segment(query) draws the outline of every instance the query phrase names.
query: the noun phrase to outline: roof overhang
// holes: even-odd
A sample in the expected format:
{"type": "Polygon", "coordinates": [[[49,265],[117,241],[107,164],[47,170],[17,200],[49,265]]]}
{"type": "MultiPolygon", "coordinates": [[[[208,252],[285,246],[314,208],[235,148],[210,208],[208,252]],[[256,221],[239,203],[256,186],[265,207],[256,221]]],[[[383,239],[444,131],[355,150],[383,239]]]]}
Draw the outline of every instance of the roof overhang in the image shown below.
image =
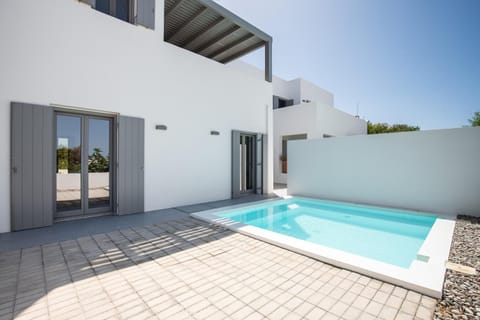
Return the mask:
{"type": "Polygon", "coordinates": [[[211,0],[165,0],[164,16],[165,20],[164,39],[168,42],[221,63],[227,63],[262,47],[265,47],[265,80],[271,82],[272,78],[272,37],[211,0]]]}

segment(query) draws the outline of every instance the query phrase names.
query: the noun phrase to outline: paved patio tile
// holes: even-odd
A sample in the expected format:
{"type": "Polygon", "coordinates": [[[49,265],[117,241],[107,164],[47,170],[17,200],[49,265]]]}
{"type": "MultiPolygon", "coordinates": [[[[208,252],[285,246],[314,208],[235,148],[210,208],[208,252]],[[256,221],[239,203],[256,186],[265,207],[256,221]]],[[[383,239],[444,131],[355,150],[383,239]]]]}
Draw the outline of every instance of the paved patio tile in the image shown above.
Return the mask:
{"type": "MultiPolygon", "coordinates": [[[[396,297],[398,296],[391,295],[387,300],[385,304],[386,305],[393,308],[398,309],[401,307],[403,301],[402,298],[396,297]]],[[[432,307],[434,307],[433,305],[432,307]]]]}
{"type": "Polygon", "coordinates": [[[326,296],[321,302],[316,305],[321,308],[327,311],[331,309],[336,304],[337,300],[329,296],[326,296]]]}
{"type": "Polygon", "coordinates": [[[331,313],[327,313],[320,319],[325,320],[336,320],[340,319],[339,317],[331,313]]]}
{"type": "MultiPolygon", "coordinates": [[[[304,319],[311,320],[317,320],[322,318],[326,313],[326,311],[317,307],[314,307],[304,318],[304,319]]],[[[290,317],[286,318],[284,319],[290,319],[288,318],[290,317]]]]}
{"type": "Polygon", "coordinates": [[[349,306],[347,304],[340,301],[339,301],[332,307],[328,309],[329,312],[334,314],[340,317],[345,313],[349,306]]]}
{"type": "Polygon", "coordinates": [[[360,296],[353,302],[352,306],[361,310],[363,310],[366,308],[370,301],[369,299],[362,296],[360,296]]]}
{"type": "Polygon", "coordinates": [[[385,292],[381,291],[377,291],[375,295],[372,300],[381,304],[385,304],[388,298],[389,298],[389,294],[385,292]]]}
{"type": "Polygon", "coordinates": [[[406,300],[410,301],[417,304],[420,302],[422,296],[418,293],[412,291],[408,291],[407,295],[406,296],[406,300]]]}
{"type": "Polygon", "coordinates": [[[433,315],[433,310],[423,306],[419,306],[415,315],[415,318],[417,318],[420,320],[427,320],[432,319],[433,315]]]}
{"type": "Polygon", "coordinates": [[[393,291],[392,295],[403,299],[406,295],[408,290],[405,289],[400,287],[395,287],[393,291]]]}
{"type": "Polygon", "coordinates": [[[418,304],[415,303],[407,300],[404,300],[400,309],[403,312],[411,315],[415,315],[416,311],[418,307],[418,304]]]}
{"type": "Polygon", "coordinates": [[[388,320],[395,319],[398,309],[391,307],[387,306],[383,306],[383,307],[378,316],[378,318],[382,319],[383,320],[388,320]]]}
{"type": "Polygon", "coordinates": [[[343,319],[348,320],[353,320],[358,319],[360,315],[362,312],[363,311],[352,306],[350,306],[345,312],[342,316],[343,319]]]}
{"type": "Polygon", "coordinates": [[[398,313],[395,319],[396,320],[410,320],[414,319],[414,316],[413,315],[402,312],[401,312],[399,313],[398,313]]]}
{"type": "Polygon", "coordinates": [[[376,317],[377,316],[378,316],[382,308],[382,304],[379,303],[374,301],[370,301],[370,302],[365,309],[365,313],[366,312],[376,317]]]}
{"type": "Polygon", "coordinates": [[[19,319],[108,319],[112,318],[149,319],[330,319],[430,319],[437,300],[346,270],[341,269],[254,239],[183,216],[178,219],[150,225],[138,224],[132,227],[95,234],[30,248],[6,252],[0,256],[0,319],[11,319],[14,315],[19,319]]]}

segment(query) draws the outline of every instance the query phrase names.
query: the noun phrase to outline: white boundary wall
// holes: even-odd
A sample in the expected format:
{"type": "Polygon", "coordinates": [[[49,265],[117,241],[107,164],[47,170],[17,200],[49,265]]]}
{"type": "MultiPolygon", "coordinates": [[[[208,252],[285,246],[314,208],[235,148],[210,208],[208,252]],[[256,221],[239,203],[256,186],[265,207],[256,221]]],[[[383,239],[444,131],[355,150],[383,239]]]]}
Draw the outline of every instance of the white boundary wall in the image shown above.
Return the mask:
{"type": "MultiPolygon", "coordinates": [[[[156,0],[156,30],[151,30],[124,22],[99,12],[76,0],[1,0],[0,5],[0,148],[5,151],[0,155],[0,232],[8,232],[10,228],[10,102],[15,101],[46,105],[55,104],[115,112],[145,119],[145,211],[229,198],[231,194],[231,129],[267,133],[269,141],[268,163],[272,163],[272,84],[227,65],[221,64],[163,41],[163,0],[156,0]],[[168,131],[154,130],[157,124],[168,125],[168,131]],[[210,136],[210,130],[219,130],[220,136],[210,136]]],[[[271,192],[273,183],[273,167],[268,168],[267,191],[271,192]]]]}
{"type": "Polygon", "coordinates": [[[319,198],[401,208],[452,215],[461,214],[480,216],[480,128],[461,128],[454,129],[333,138],[329,139],[294,141],[289,142],[288,151],[288,190],[290,194],[308,196],[319,198]]]}
{"type": "MultiPolygon", "coordinates": [[[[274,183],[289,183],[289,174],[282,173],[280,157],[282,153],[282,137],[288,135],[303,134],[307,134],[307,139],[321,139],[324,135],[340,136],[359,135],[363,135],[367,134],[367,124],[366,122],[338,109],[325,105],[319,103],[311,102],[273,110],[274,124],[274,158],[274,183]]],[[[290,162],[287,166],[290,167],[290,162]]]]}

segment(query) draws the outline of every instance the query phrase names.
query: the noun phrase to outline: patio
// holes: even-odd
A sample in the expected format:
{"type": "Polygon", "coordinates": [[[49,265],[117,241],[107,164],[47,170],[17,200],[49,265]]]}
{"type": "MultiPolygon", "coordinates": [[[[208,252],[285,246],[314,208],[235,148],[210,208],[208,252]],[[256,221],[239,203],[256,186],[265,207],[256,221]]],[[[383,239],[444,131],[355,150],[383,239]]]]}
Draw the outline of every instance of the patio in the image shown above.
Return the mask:
{"type": "Polygon", "coordinates": [[[435,308],[436,300],[402,288],[328,265],[283,249],[191,218],[184,214],[165,215],[162,221],[130,226],[28,248],[2,252],[0,256],[0,319],[105,319],[109,318],[138,319],[150,318],[165,319],[284,319],[431,319],[435,308]]]}

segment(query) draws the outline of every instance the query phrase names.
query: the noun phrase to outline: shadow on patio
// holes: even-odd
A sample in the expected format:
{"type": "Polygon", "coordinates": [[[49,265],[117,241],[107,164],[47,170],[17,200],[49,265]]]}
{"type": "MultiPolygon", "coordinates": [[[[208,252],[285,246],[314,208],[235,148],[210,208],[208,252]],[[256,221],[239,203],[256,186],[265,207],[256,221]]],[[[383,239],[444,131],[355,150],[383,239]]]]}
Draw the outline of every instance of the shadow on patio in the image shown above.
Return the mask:
{"type": "MultiPolygon", "coordinates": [[[[191,218],[184,213],[203,210],[233,204],[230,200],[208,204],[204,204],[173,209],[157,221],[146,214],[142,216],[130,216],[113,226],[96,228],[97,234],[83,234],[71,231],[77,226],[97,221],[102,226],[103,219],[67,223],[64,228],[73,232],[69,237],[62,233],[61,237],[65,238],[39,246],[2,252],[0,256],[0,319],[23,318],[91,318],[100,314],[108,318],[117,315],[136,315],[144,307],[146,312],[153,316],[155,305],[173,300],[179,295],[190,292],[192,283],[211,289],[216,285],[202,278],[202,273],[214,262],[213,258],[233,248],[227,241],[214,242],[236,235],[232,232],[191,218]],[[132,223],[126,227],[126,221],[132,223]],[[141,222],[134,223],[135,218],[141,222]]],[[[40,231],[32,230],[33,234],[40,234],[40,231]]],[[[248,202],[246,198],[236,203],[248,202]]]]}

